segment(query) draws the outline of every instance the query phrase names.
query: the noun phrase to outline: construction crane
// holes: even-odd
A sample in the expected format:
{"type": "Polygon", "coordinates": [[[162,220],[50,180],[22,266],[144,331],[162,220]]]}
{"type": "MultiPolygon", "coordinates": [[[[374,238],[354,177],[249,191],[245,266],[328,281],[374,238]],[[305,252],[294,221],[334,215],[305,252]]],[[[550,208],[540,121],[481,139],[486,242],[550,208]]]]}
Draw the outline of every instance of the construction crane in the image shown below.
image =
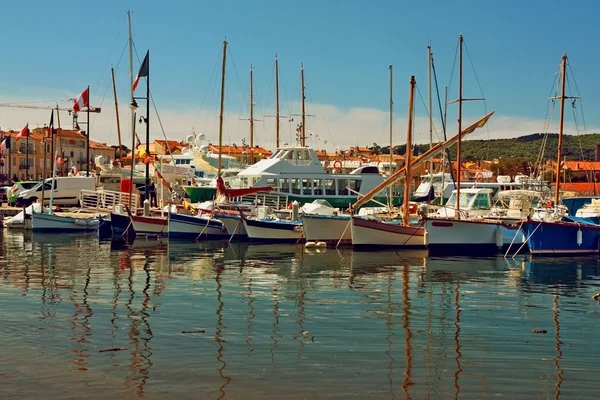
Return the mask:
{"type": "MultiPolygon", "coordinates": [[[[73,130],[80,130],[78,123],[78,113],[74,112],[72,108],[61,108],[57,106],[44,106],[26,105],[22,105],[6,103],[0,103],[0,107],[18,108],[31,109],[43,109],[50,110],[67,111],[73,118],[73,130]]],[[[89,110],[90,113],[100,113],[102,108],[98,107],[90,107],[89,110]]],[[[86,109],[81,111],[87,111],[86,109]]]]}

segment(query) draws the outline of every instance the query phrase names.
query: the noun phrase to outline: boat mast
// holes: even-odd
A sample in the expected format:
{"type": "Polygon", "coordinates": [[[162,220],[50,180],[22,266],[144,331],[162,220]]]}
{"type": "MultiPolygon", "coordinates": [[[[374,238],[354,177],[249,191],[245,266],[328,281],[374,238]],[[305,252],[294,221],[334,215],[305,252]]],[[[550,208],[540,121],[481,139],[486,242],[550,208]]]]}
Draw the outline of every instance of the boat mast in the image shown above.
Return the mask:
{"type": "Polygon", "coordinates": [[[222,166],[222,149],[223,127],[224,101],[225,91],[225,81],[226,63],[226,59],[227,41],[223,41],[223,60],[222,64],[221,87],[220,109],[219,122],[219,143],[218,166],[218,176],[221,176],[222,166]]]}
{"type": "Polygon", "coordinates": [[[302,117],[301,125],[302,123],[300,135],[301,133],[300,144],[302,147],[306,146],[306,138],[305,131],[306,133],[305,121],[306,117],[305,110],[305,92],[304,73],[303,62],[301,65],[301,88],[302,110],[302,114],[301,119],[302,117]]]}
{"type": "Polygon", "coordinates": [[[136,144],[135,121],[136,119],[134,94],[133,85],[134,81],[133,68],[133,47],[130,11],[127,11],[129,40],[129,70],[130,86],[129,84],[131,104],[130,108],[131,128],[132,139],[131,156],[130,186],[129,195],[129,209],[131,212],[132,205],[133,181],[135,164],[137,151],[136,144]]]}
{"type": "MultiPolygon", "coordinates": [[[[389,77],[390,81],[389,92],[390,96],[389,101],[389,142],[390,146],[389,151],[389,161],[390,163],[389,168],[390,172],[390,176],[392,175],[393,151],[393,67],[391,64],[389,67],[389,77]]],[[[390,185],[389,188],[388,210],[391,215],[393,203],[393,185],[390,185]]]]}
{"type": "MultiPolygon", "coordinates": [[[[458,132],[461,133],[462,111],[463,67],[463,37],[460,33],[459,40],[459,82],[458,105],[458,132]]],[[[461,166],[461,145],[462,139],[460,135],[459,135],[458,139],[457,144],[457,176],[456,201],[455,218],[460,219],[460,187],[462,169],[461,166]]]]}
{"type": "Polygon", "coordinates": [[[409,226],[409,198],[410,194],[411,172],[410,166],[412,153],[412,132],[414,108],[414,91],[416,84],[415,76],[411,76],[410,82],[409,101],[407,136],[405,159],[405,166],[406,170],[405,175],[404,193],[403,200],[403,207],[404,225],[409,226]]]}
{"type": "Polygon", "coordinates": [[[254,157],[253,153],[254,147],[254,111],[253,88],[253,68],[251,64],[250,69],[250,153],[249,151],[250,157],[250,165],[254,164],[254,157]]]}
{"type": "Polygon", "coordinates": [[[116,121],[118,138],[119,154],[119,158],[121,157],[122,145],[121,137],[120,122],[118,105],[118,101],[116,88],[115,77],[114,68],[111,67],[111,71],[113,88],[114,100],[116,116],[116,121]]]}
{"type": "Polygon", "coordinates": [[[562,160],[563,131],[564,125],[564,106],[565,100],[566,74],[567,56],[565,52],[562,57],[561,70],[562,77],[561,88],[561,95],[559,127],[558,150],[557,158],[556,175],[555,205],[559,205],[560,193],[560,176],[562,160]]]}
{"type": "Polygon", "coordinates": [[[279,87],[278,83],[279,79],[278,64],[278,58],[276,53],[275,58],[275,86],[276,108],[276,148],[279,148],[280,142],[280,123],[279,118],[280,118],[279,95],[279,87]]]}
{"type": "MultiPolygon", "coordinates": [[[[428,46],[428,80],[429,114],[429,148],[431,149],[433,145],[433,119],[432,96],[432,67],[433,55],[431,51],[431,46],[428,46]]],[[[432,181],[433,167],[433,160],[431,160],[429,166],[430,184],[433,185],[432,181]]]]}

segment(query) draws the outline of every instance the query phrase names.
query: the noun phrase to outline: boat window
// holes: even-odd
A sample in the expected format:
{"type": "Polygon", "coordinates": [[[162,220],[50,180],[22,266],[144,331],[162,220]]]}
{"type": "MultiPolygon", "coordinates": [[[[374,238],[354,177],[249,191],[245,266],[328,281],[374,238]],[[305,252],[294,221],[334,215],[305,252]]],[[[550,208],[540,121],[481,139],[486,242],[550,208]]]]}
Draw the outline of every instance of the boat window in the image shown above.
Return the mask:
{"type": "MultiPolygon", "coordinates": [[[[461,192],[460,199],[461,208],[466,207],[469,205],[475,196],[475,194],[473,193],[469,193],[461,192]]],[[[455,207],[456,205],[456,192],[453,192],[448,200],[446,204],[446,206],[455,207]]]]}
{"type": "Polygon", "coordinates": [[[300,184],[301,186],[301,180],[298,178],[292,178],[290,179],[291,185],[291,193],[294,194],[300,194],[300,188],[301,190],[300,184]]]}
{"type": "Polygon", "coordinates": [[[333,179],[326,179],[324,180],[325,194],[327,195],[331,195],[335,196],[336,194],[335,180],[333,179]]]}
{"type": "Polygon", "coordinates": [[[348,180],[346,179],[339,179],[337,183],[338,185],[338,195],[348,195],[348,190],[347,188],[348,184],[348,180]]]}
{"type": "Polygon", "coordinates": [[[281,179],[280,180],[281,187],[280,191],[284,193],[289,193],[290,191],[290,183],[288,178],[283,178],[281,179]]]}
{"type": "Polygon", "coordinates": [[[241,179],[241,183],[243,187],[248,187],[248,178],[246,177],[242,177],[241,179]]]}
{"type": "Polygon", "coordinates": [[[350,183],[349,185],[351,189],[357,192],[360,192],[360,189],[362,181],[361,179],[350,179],[350,183]]]}
{"type": "Polygon", "coordinates": [[[472,208],[475,209],[488,209],[490,208],[490,204],[489,197],[487,193],[479,193],[476,198],[473,204],[472,208]]]}
{"type": "Polygon", "coordinates": [[[312,180],[310,179],[306,179],[306,178],[302,180],[303,195],[312,195],[312,180]]]}
{"type": "Polygon", "coordinates": [[[323,193],[323,180],[321,179],[313,179],[313,186],[314,194],[317,195],[322,195],[323,193]]]}
{"type": "Polygon", "coordinates": [[[275,178],[268,178],[266,181],[268,186],[273,187],[271,188],[276,189],[278,188],[277,183],[277,179],[275,178]]]}

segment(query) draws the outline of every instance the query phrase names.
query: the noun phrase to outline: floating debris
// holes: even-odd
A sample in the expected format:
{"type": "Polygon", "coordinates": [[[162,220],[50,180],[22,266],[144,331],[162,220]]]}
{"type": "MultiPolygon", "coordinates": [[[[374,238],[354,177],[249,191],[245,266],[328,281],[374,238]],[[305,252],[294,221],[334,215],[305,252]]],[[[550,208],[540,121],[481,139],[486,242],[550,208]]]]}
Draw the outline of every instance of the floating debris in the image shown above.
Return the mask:
{"type": "Polygon", "coordinates": [[[546,329],[542,329],[540,330],[531,330],[530,332],[534,334],[546,334],[548,331],[546,329]]]}
{"type": "Polygon", "coordinates": [[[191,331],[183,331],[180,333],[185,334],[202,333],[205,333],[205,330],[193,330],[191,331]]]}
{"type": "Polygon", "coordinates": [[[115,347],[117,348],[102,349],[98,351],[101,352],[111,352],[122,351],[127,350],[127,348],[121,347],[115,347]]]}

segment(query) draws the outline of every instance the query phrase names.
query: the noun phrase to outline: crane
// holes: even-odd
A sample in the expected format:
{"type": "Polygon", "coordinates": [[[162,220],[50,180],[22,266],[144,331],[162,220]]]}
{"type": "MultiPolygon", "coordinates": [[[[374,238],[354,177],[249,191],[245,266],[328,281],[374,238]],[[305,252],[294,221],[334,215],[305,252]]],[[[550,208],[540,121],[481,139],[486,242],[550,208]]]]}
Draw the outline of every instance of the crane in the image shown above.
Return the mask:
{"type": "MultiPolygon", "coordinates": [[[[5,103],[0,103],[0,107],[18,108],[33,109],[42,109],[51,110],[66,111],[73,116],[73,130],[80,130],[79,126],[77,122],[78,118],[78,113],[73,111],[72,108],[61,108],[57,106],[47,106],[25,105],[5,103]]],[[[101,113],[101,107],[90,107],[89,110],[90,113],[101,113]]]]}

